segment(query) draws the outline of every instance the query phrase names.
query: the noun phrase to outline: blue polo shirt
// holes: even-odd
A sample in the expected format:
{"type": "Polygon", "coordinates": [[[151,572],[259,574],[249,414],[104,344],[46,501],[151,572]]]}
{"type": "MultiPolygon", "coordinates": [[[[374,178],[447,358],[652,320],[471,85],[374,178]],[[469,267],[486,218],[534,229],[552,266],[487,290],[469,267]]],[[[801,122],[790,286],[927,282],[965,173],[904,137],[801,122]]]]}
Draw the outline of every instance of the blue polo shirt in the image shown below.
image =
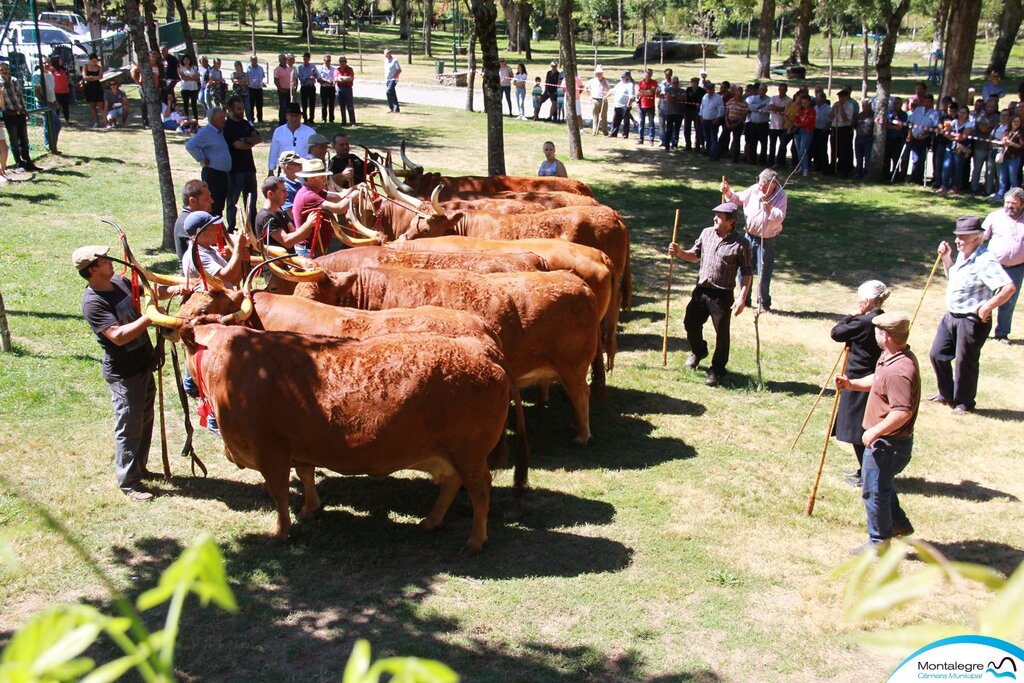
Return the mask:
{"type": "Polygon", "coordinates": [[[209,168],[227,173],[231,171],[232,163],[232,157],[226,140],[223,131],[210,124],[206,124],[185,145],[186,150],[195,160],[201,164],[205,161],[209,160],[209,168]]]}

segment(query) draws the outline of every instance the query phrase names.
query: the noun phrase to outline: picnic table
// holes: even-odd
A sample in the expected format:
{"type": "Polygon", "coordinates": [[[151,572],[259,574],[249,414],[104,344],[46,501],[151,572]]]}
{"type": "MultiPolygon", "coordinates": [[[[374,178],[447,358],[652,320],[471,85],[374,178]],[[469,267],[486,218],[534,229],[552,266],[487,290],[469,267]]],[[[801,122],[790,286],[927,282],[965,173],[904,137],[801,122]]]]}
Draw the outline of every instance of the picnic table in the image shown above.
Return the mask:
{"type": "Polygon", "coordinates": [[[347,30],[342,22],[330,22],[325,29],[326,33],[330,35],[343,36],[348,34],[347,30]]]}

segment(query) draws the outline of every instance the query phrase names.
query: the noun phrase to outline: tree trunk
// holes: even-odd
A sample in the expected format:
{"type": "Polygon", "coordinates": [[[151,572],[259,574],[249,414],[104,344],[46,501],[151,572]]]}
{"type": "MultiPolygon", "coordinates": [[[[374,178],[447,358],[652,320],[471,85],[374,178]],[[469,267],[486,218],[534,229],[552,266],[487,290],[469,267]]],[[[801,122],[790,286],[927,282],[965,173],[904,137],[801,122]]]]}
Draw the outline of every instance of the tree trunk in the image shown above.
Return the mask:
{"type": "Polygon", "coordinates": [[[131,36],[137,62],[140,67],[143,95],[146,100],[155,155],[160,190],[163,219],[163,230],[162,249],[174,251],[174,237],[173,230],[177,215],[177,204],[175,199],[172,175],[164,128],[161,124],[159,96],[149,64],[149,56],[145,36],[153,25],[153,17],[155,10],[152,0],[145,0],[145,26],[141,17],[138,0],[125,0],[125,20],[131,36]]]}
{"type": "Polygon", "coordinates": [[[250,23],[251,27],[251,54],[256,55],[256,19],[258,11],[258,0],[254,0],[254,3],[251,7],[250,17],[251,21],[250,23]]]}
{"type": "Polygon", "coordinates": [[[507,50],[511,52],[521,52],[521,48],[519,44],[520,30],[519,26],[520,20],[519,11],[519,7],[514,0],[500,0],[502,8],[507,24],[508,37],[507,46],[507,50]]]}
{"type": "Polygon", "coordinates": [[[102,36],[102,28],[101,24],[102,18],[102,0],[85,0],[84,4],[85,18],[88,24],[91,40],[99,40],[102,36]]]}
{"type": "MultiPolygon", "coordinates": [[[[647,16],[644,12],[641,17],[642,29],[643,60],[645,72],[648,65],[648,52],[647,29],[647,16]]],[[[560,1],[560,8],[561,6],[561,0],[560,1]]]]}
{"type": "Polygon", "coordinates": [[[868,27],[866,21],[862,21],[863,50],[862,71],[862,99],[867,99],[868,95],[869,61],[869,50],[868,27]]]}
{"type": "Polygon", "coordinates": [[[166,8],[165,23],[173,22],[176,10],[175,4],[174,0],[167,0],[166,4],[166,8]]]}
{"type": "Polygon", "coordinates": [[[475,97],[475,86],[477,65],[475,52],[477,40],[476,28],[475,23],[470,26],[469,45],[467,52],[467,89],[465,106],[465,110],[471,112],[475,111],[474,99],[475,97]]]}
{"type": "Polygon", "coordinates": [[[300,32],[298,38],[304,42],[306,38],[307,32],[308,15],[305,8],[305,0],[293,0],[294,19],[300,24],[300,32]]]}
{"type": "Polygon", "coordinates": [[[934,28],[932,52],[942,49],[945,43],[949,17],[952,0],[938,0],[936,7],[936,12],[933,20],[934,28]]]}
{"type": "Polygon", "coordinates": [[[892,11],[885,19],[886,26],[885,37],[879,46],[876,58],[876,111],[871,167],[871,177],[880,182],[889,183],[890,179],[885,158],[885,143],[886,133],[884,125],[885,114],[888,107],[892,78],[891,66],[900,25],[910,6],[911,0],[899,0],[899,4],[894,6],[887,2],[880,3],[882,11],[888,10],[892,11]]]}
{"type": "Polygon", "coordinates": [[[811,32],[811,23],[814,12],[814,0],[800,0],[796,15],[796,19],[794,27],[794,38],[788,62],[793,65],[809,65],[809,48],[811,32]]]}
{"type": "Polygon", "coordinates": [[[275,0],[276,10],[276,35],[283,35],[283,19],[282,0],[275,0]]]}
{"type": "MultiPolygon", "coordinates": [[[[576,115],[577,89],[576,85],[577,63],[574,30],[572,15],[573,0],[559,0],[558,10],[560,41],[560,55],[564,70],[564,76],[566,85],[565,96],[565,105],[568,139],[567,157],[571,159],[584,159],[583,154],[580,130],[580,122],[576,115]]],[[[646,16],[643,20],[645,33],[644,48],[646,65],[647,42],[646,37],[646,16]]]]}
{"type": "Polygon", "coordinates": [[[785,15],[780,17],[779,26],[779,30],[777,43],[776,48],[776,54],[781,54],[783,37],[785,25],[785,15]]]}
{"type": "Polygon", "coordinates": [[[758,51],[755,78],[771,80],[771,53],[774,24],[775,0],[763,0],[760,19],[758,51]]]}
{"type": "Polygon", "coordinates": [[[949,17],[944,58],[944,67],[941,96],[951,95],[956,102],[965,102],[971,77],[971,71],[977,39],[977,30],[980,16],[981,4],[980,0],[954,0],[949,17]]]}
{"type": "Polygon", "coordinates": [[[209,39],[209,30],[208,11],[206,6],[204,2],[202,9],[203,35],[204,39],[209,39]]]}
{"type": "Polygon", "coordinates": [[[625,5],[625,0],[618,0],[617,5],[617,15],[618,19],[617,30],[617,47],[624,47],[624,37],[625,5]]]}
{"type": "Polygon", "coordinates": [[[832,93],[832,89],[834,69],[833,29],[832,18],[828,16],[826,33],[827,31],[828,55],[828,69],[827,90],[830,97],[832,93]]]}
{"type": "Polygon", "coordinates": [[[194,65],[196,62],[196,54],[194,41],[190,23],[183,0],[175,0],[180,18],[184,38],[186,47],[186,52],[191,56],[194,65]]]}
{"type": "Polygon", "coordinates": [[[274,7],[273,0],[265,0],[264,9],[266,21],[270,22],[274,21],[274,7]]]}
{"type": "Polygon", "coordinates": [[[434,12],[433,5],[433,0],[424,0],[423,21],[423,40],[424,54],[428,57],[432,57],[432,44],[431,46],[433,17],[434,12]]]}
{"type": "Polygon", "coordinates": [[[525,52],[525,58],[527,61],[532,60],[532,39],[530,22],[532,13],[532,6],[530,2],[518,2],[519,16],[519,30],[520,32],[518,44],[521,51],[525,52]]]}
{"type": "Polygon", "coordinates": [[[7,315],[2,293],[0,291],[0,351],[11,353],[13,350],[7,315]]]}
{"type": "Polygon", "coordinates": [[[488,175],[505,175],[502,104],[498,68],[498,49],[496,31],[496,21],[497,11],[494,0],[472,0],[471,5],[477,35],[480,43],[483,65],[483,82],[484,106],[487,118],[488,175]]]}
{"type": "MultiPolygon", "coordinates": [[[[146,20],[144,24],[147,43],[150,51],[159,51],[159,43],[155,20],[151,20],[155,15],[155,7],[152,0],[141,0],[146,14],[146,20]]],[[[147,59],[143,64],[148,64],[148,54],[147,59]]]]}
{"type": "Polygon", "coordinates": [[[1021,0],[1004,0],[1003,10],[999,22],[999,31],[988,66],[987,71],[995,70],[1004,75],[1009,56],[1024,16],[1022,9],[1021,0]]]}
{"type": "Polygon", "coordinates": [[[752,25],[752,17],[748,19],[746,41],[746,46],[745,57],[750,58],[751,33],[752,25]]]}

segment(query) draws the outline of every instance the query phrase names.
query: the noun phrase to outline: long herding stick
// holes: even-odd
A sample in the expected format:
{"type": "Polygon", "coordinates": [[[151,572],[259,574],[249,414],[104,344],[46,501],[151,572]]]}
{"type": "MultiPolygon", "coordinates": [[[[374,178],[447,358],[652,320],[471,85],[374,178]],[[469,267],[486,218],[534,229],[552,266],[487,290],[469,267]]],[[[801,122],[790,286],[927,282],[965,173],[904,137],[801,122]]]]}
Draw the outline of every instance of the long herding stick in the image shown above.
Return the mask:
{"type": "Polygon", "coordinates": [[[936,272],[942,258],[942,254],[938,254],[931,270],[931,272],[927,280],[922,294],[911,321],[911,328],[912,328],[918,314],[925,298],[926,294],[936,272]]]}
{"type": "MultiPolygon", "coordinates": [[[[825,461],[827,450],[830,443],[831,437],[837,414],[838,405],[840,398],[841,392],[837,387],[835,394],[832,410],[816,475],[815,480],[810,495],[805,513],[807,516],[811,516],[813,512],[816,496],[825,461]]],[[[843,368],[842,372],[845,373],[846,363],[849,353],[848,347],[845,347],[841,356],[843,368]]]]}
{"type": "MultiPolygon", "coordinates": [[[[670,257],[670,261],[668,273],[668,282],[666,294],[666,301],[665,320],[663,338],[663,348],[662,367],[667,366],[667,343],[669,327],[669,320],[672,280],[674,261],[674,257],[670,257]]],[[[674,224],[672,238],[672,243],[676,243],[680,216],[680,211],[677,207],[675,214],[674,224]]]]}
{"type": "Polygon", "coordinates": [[[840,352],[833,367],[822,383],[821,389],[819,393],[801,426],[801,427],[792,444],[790,449],[791,453],[795,448],[814,412],[815,411],[835,372],[847,352],[845,345],[840,352]]]}

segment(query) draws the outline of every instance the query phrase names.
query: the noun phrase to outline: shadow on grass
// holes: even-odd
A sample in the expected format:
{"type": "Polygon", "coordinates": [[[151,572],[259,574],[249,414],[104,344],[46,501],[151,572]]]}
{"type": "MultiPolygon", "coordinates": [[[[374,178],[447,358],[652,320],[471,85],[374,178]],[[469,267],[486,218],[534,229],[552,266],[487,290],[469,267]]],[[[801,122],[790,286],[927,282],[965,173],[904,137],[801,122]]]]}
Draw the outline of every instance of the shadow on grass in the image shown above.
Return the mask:
{"type": "Polygon", "coordinates": [[[792,318],[808,320],[815,320],[838,321],[841,315],[835,312],[813,311],[790,311],[773,308],[771,314],[786,318],[792,318]]]}
{"type": "Polygon", "coordinates": [[[1024,550],[1004,543],[978,539],[947,543],[932,542],[949,560],[978,563],[992,567],[1008,576],[1019,566],[1024,558],[1024,550]]]}
{"type": "Polygon", "coordinates": [[[1024,411],[1020,410],[1006,409],[979,408],[974,411],[977,415],[998,420],[1007,421],[1015,421],[1017,422],[1024,421],[1024,411]]]}
{"type": "Polygon", "coordinates": [[[79,314],[75,314],[47,311],[26,311],[11,309],[7,309],[6,313],[11,316],[20,317],[52,319],[62,319],[79,320],[83,317],[79,314]]]}
{"type": "Polygon", "coordinates": [[[959,483],[932,481],[917,477],[900,477],[900,493],[916,494],[928,497],[945,497],[980,502],[985,502],[997,499],[1004,499],[1015,502],[1020,502],[1017,497],[1008,493],[987,487],[971,480],[964,480],[959,483]]]}

